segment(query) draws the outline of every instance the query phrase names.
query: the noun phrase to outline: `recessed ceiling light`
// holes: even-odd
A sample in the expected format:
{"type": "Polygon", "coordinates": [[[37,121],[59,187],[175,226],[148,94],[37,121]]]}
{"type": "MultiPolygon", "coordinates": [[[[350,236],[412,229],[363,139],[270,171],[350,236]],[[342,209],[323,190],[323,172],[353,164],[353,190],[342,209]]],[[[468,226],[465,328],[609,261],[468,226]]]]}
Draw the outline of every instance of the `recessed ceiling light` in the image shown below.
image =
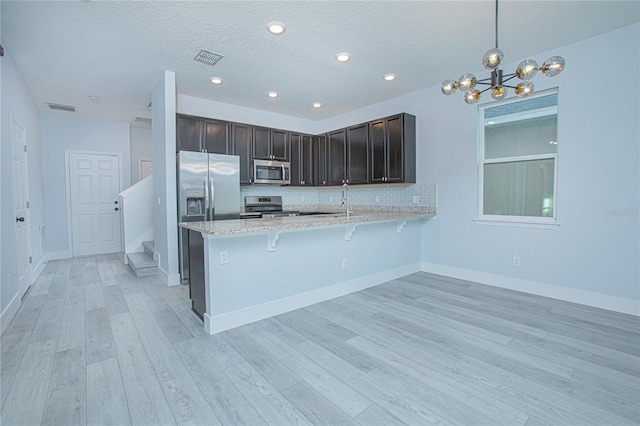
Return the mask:
{"type": "Polygon", "coordinates": [[[268,92],[268,96],[271,98],[276,98],[280,95],[276,92],[268,92]]]}
{"type": "Polygon", "coordinates": [[[341,53],[336,54],[336,60],[338,60],[340,62],[346,62],[350,60],[350,54],[345,52],[341,52],[341,53]]]}
{"type": "Polygon", "coordinates": [[[282,22],[270,22],[267,27],[270,33],[275,34],[273,35],[278,35],[282,34],[285,30],[285,26],[282,22]]]}
{"type": "Polygon", "coordinates": [[[100,101],[102,99],[98,96],[94,95],[89,95],[88,98],[89,96],[90,101],[96,104],[98,104],[100,101]]]}
{"type": "Polygon", "coordinates": [[[223,83],[223,79],[218,77],[212,77],[211,79],[210,77],[210,82],[215,85],[221,85],[223,83]]]}
{"type": "Polygon", "coordinates": [[[315,108],[319,108],[323,105],[319,102],[316,102],[311,105],[315,108]]]}
{"type": "Polygon", "coordinates": [[[395,80],[396,76],[395,74],[385,74],[383,77],[384,80],[387,81],[391,81],[395,80]]]}

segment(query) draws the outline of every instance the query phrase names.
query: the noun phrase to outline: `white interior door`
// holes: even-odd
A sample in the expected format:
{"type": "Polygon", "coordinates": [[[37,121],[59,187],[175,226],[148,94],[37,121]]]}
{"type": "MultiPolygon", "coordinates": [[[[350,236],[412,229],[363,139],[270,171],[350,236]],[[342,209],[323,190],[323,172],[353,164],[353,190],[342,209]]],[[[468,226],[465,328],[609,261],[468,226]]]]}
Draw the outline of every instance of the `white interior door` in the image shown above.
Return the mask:
{"type": "Polygon", "coordinates": [[[29,260],[30,252],[29,204],[28,197],[28,184],[26,144],[26,131],[11,117],[10,128],[11,135],[12,169],[12,183],[14,199],[15,221],[15,232],[17,267],[18,289],[21,298],[30,286],[30,264],[29,260]]]}
{"type": "Polygon", "coordinates": [[[112,253],[121,251],[120,215],[118,201],[120,189],[120,172],[118,155],[77,153],[69,153],[69,185],[71,204],[72,242],[74,256],[112,253]]]}

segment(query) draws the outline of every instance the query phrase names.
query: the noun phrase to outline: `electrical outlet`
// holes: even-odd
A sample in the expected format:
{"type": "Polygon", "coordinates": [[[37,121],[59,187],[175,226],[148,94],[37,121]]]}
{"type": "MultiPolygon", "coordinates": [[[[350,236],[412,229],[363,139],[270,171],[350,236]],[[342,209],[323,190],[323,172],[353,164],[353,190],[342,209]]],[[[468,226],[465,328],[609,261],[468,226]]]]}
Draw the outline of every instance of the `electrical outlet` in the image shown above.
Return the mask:
{"type": "Polygon", "coordinates": [[[158,195],[157,200],[157,206],[161,206],[161,199],[158,195]]]}
{"type": "Polygon", "coordinates": [[[220,264],[223,265],[228,263],[228,255],[227,251],[221,251],[219,252],[220,264]]]}
{"type": "Polygon", "coordinates": [[[380,202],[380,198],[379,196],[375,196],[375,203],[379,203],[380,202]]]}
{"type": "Polygon", "coordinates": [[[348,268],[348,263],[346,258],[342,259],[342,265],[341,265],[343,270],[348,268]]]}
{"type": "Polygon", "coordinates": [[[419,196],[414,195],[413,197],[412,195],[412,203],[415,204],[419,204],[419,196]]]}
{"type": "Polygon", "coordinates": [[[329,202],[332,203],[333,201],[333,196],[330,196],[329,198],[329,202]]]}
{"type": "Polygon", "coordinates": [[[515,266],[519,267],[520,265],[520,257],[516,256],[514,256],[513,259],[513,266],[515,266]]]}
{"type": "Polygon", "coordinates": [[[301,196],[301,202],[304,202],[305,200],[305,196],[303,196],[305,195],[301,196]]]}

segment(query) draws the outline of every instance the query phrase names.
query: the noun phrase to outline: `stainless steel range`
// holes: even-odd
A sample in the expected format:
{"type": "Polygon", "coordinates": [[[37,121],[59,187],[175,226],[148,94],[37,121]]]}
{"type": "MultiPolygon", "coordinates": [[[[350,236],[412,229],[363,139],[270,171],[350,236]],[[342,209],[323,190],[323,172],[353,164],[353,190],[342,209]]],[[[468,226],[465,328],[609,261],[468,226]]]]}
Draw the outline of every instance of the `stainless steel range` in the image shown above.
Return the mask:
{"type": "Polygon", "coordinates": [[[301,215],[299,211],[283,211],[282,196],[245,196],[244,204],[245,208],[245,213],[260,213],[262,218],[271,218],[278,217],[297,216],[301,215]]]}

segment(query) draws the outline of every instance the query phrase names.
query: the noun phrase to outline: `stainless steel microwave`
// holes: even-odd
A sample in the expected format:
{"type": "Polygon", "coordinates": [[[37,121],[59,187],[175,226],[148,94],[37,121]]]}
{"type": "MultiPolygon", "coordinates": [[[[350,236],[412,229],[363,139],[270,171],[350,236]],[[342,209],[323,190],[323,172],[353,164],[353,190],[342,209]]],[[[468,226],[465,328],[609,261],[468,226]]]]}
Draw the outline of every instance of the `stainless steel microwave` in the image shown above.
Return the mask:
{"type": "Polygon", "coordinates": [[[281,161],[267,160],[254,159],[254,183],[259,184],[269,184],[288,185],[291,183],[290,168],[290,163],[281,161]]]}

